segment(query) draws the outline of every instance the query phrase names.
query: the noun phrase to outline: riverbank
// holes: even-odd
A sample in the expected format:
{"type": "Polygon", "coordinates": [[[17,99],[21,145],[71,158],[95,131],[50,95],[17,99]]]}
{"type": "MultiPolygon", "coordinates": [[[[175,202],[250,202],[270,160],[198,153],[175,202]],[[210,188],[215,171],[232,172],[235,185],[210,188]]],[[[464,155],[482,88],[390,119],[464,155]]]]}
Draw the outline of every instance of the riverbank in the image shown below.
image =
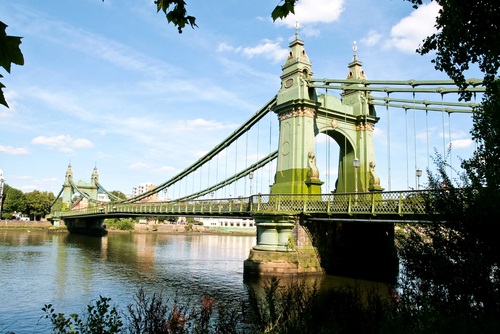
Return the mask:
{"type": "Polygon", "coordinates": [[[48,229],[53,227],[51,223],[48,221],[28,221],[8,220],[0,220],[0,228],[21,229],[48,229]]]}
{"type": "MultiPolygon", "coordinates": [[[[111,228],[107,229],[109,233],[143,233],[184,234],[188,233],[203,234],[215,234],[248,235],[256,235],[256,228],[216,227],[210,227],[198,225],[168,224],[161,223],[159,224],[150,224],[136,223],[133,230],[120,230],[111,228]]],[[[20,229],[24,230],[37,229],[42,229],[53,230],[59,232],[67,232],[66,226],[54,226],[48,221],[28,221],[6,220],[0,220],[0,229],[20,229]]]]}

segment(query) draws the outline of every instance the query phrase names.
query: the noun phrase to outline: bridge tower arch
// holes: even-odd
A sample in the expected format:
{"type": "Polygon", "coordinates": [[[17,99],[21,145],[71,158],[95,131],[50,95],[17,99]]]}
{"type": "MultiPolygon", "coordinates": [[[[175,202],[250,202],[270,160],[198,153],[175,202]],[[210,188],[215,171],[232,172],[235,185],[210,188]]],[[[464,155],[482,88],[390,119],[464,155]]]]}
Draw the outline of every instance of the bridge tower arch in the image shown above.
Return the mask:
{"type": "Polygon", "coordinates": [[[361,82],[367,79],[361,63],[354,52],[353,60],[348,65],[348,72],[340,99],[331,95],[323,94],[319,95],[317,100],[320,105],[317,112],[316,123],[319,132],[331,137],[339,145],[339,155],[338,176],[335,189],[335,193],[356,192],[381,191],[384,189],[380,185],[380,180],[376,172],[376,163],[373,136],[375,125],[379,120],[373,105],[368,104],[369,91],[349,88],[364,87],[361,82]]]}
{"type": "MultiPolygon", "coordinates": [[[[373,136],[374,125],[378,122],[373,106],[368,104],[369,92],[351,89],[355,86],[365,86],[359,81],[367,78],[355,53],[353,60],[348,66],[349,70],[340,99],[326,94],[318,95],[314,87],[310,87],[309,82],[313,74],[310,61],[304,49],[304,43],[296,33],[295,38],[289,45],[290,49],[287,59],[282,67],[281,86],[278,92],[276,105],[273,109],[279,120],[279,136],[276,174],[270,190],[271,194],[318,195],[319,202],[323,182],[320,178],[320,172],[316,164],[315,139],[319,133],[324,133],[334,139],[339,146],[339,169],[336,192],[348,192],[381,191],[380,180],[376,175],[373,136]]],[[[321,273],[325,271],[310,232],[304,225],[306,217],[290,215],[254,215],[257,229],[257,243],[250,252],[249,258],[245,262],[245,274],[260,274],[321,273]]]]}
{"type": "Polygon", "coordinates": [[[280,129],[278,149],[277,167],[274,182],[269,191],[273,194],[322,194],[320,172],[316,164],[315,137],[321,132],[335,140],[339,146],[339,156],[338,175],[335,191],[339,193],[352,192],[381,191],[380,180],[377,175],[373,136],[375,125],[378,121],[374,106],[368,103],[369,91],[358,89],[365,86],[361,82],[367,79],[361,63],[357,58],[355,46],[353,59],[348,65],[348,72],[340,99],[327,94],[317,95],[315,88],[309,87],[308,81],[313,75],[310,61],[304,49],[304,43],[296,34],[295,38],[290,44],[289,54],[282,68],[281,87],[277,95],[277,104],[274,110],[279,119],[280,129]]]}
{"type": "Polygon", "coordinates": [[[79,181],[75,182],[73,180],[73,173],[71,164],[70,162],[67,169],[63,186],[62,197],[62,211],[71,210],[74,195],[78,193],[84,197],[89,199],[89,206],[94,205],[90,203],[92,201],[97,201],[98,197],[98,182],[99,176],[98,171],[96,165],[94,168],[92,173],[90,182],[79,181]]]}

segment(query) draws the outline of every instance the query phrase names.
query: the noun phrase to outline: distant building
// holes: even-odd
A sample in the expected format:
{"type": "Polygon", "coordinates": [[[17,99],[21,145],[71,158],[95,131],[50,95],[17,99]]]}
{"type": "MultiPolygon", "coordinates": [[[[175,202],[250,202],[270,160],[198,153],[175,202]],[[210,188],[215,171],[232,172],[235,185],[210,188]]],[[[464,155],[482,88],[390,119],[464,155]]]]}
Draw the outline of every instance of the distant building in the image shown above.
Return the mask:
{"type": "Polygon", "coordinates": [[[205,226],[210,227],[220,227],[241,228],[255,228],[255,221],[252,219],[230,218],[195,218],[205,226]]]}
{"type": "Polygon", "coordinates": [[[85,209],[89,207],[87,199],[81,196],[77,196],[73,198],[71,209],[74,210],[76,210],[85,209]]]}
{"type": "MultiPolygon", "coordinates": [[[[132,197],[136,197],[156,188],[156,186],[151,183],[142,183],[132,189],[132,197]]],[[[140,201],[143,202],[157,202],[158,200],[158,195],[159,194],[155,193],[150,196],[140,201]]]]}
{"type": "Polygon", "coordinates": [[[105,193],[100,190],[99,189],[97,196],[97,200],[101,202],[110,202],[110,200],[108,194],[105,193]]]}

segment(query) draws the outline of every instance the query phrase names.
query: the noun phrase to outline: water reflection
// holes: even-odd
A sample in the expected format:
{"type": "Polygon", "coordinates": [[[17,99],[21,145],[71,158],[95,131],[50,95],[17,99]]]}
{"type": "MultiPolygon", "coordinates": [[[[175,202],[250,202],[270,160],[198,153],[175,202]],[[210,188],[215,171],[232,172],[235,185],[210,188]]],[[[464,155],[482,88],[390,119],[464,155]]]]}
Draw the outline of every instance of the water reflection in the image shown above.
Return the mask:
{"type": "MultiPolygon", "coordinates": [[[[259,280],[243,280],[243,263],[255,241],[255,236],[209,235],[186,235],[113,233],[101,238],[37,231],[0,230],[0,259],[2,266],[0,273],[0,301],[0,333],[11,331],[18,333],[49,333],[48,324],[40,322],[41,308],[48,303],[54,304],[57,312],[69,313],[82,312],[89,303],[98,299],[100,295],[112,298],[112,302],[124,311],[128,304],[133,303],[133,297],[142,287],[146,293],[160,292],[172,301],[175,296],[181,302],[198,303],[205,292],[224,303],[234,304],[248,299],[250,289],[262,289],[263,282],[259,280]]],[[[329,276],[306,277],[309,283],[316,281],[320,289],[349,285],[371,285],[375,283],[329,276]]],[[[292,279],[283,279],[281,284],[286,284],[292,279]]]]}

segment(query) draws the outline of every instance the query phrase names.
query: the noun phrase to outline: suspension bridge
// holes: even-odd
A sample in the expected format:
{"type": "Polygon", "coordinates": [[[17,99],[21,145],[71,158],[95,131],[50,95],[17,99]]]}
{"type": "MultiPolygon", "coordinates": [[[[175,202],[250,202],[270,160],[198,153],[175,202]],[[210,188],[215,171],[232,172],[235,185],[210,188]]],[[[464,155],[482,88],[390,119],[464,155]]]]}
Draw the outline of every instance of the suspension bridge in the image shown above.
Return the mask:
{"type": "MultiPolygon", "coordinates": [[[[233,133],[196,162],[171,179],[140,195],[126,199],[117,198],[100,184],[96,167],[89,183],[73,181],[72,166],[68,166],[64,184],[57,198],[62,197],[61,209],[50,214],[53,221],[63,220],[71,232],[105,234],[103,219],[138,216],[237,216],[254,218],[257,229],[257,241],[244,264],[245,275],[277,275],[331,273],[356,277],[369,277],[376,272],[388,273],[397,270],[394,242],[394,223],[417,221],[426,213],[420,189],[420,178],[423,174],[417,157],[430,157],[429,142],[437,122],[429,118],[441,114],[443,150],[451,143],[451,115],[466,115],[470,122],[472,111],[479,105],[474,102],[459,102],[459,89],[453,81],[402,81],[368,80],[356,53],[356,46],[345,79],[320,79],[313,76],[312,65],[297,32],[289,47],[289,54],[282,68],[281,86],[276,95],[233,133]],[[396,154],[396,160],[406,160],[407,181],[411,163],[415,172],[415,188],[408,181],[404,190],[392,190],[392,179],[405,174],[405,168],[392,169],[394,162],[391,149],[393,142],[400,146],[405,141],[406,155],[396,154]],[[427,134],[427,150],[422,153],[422,145],[417,145],[417,111],[425,115],[426,125],[418,128],[427,134]],[[400,116],[394,110],[404,112],[406,132],[392,140],[390,135],[402,130],[402,122],[398,119],[396,129],[390,128],[390,118],[400,116]],[[386,144],[375,143],[376,124],[383,120],[386,124],[386,144]],[[411,138],[408,129],[408,115],[413,115],[413,152],[409,149],[411,138]],[[80,200],[84,198],[89,202],[85,208],[75,209],[75,196],[80,200]],[[376,160],[375,148],[386,153],[386,159],[376,160]],[[379,166],[386,166],[382,181],[378,171],[379,166]],[[99,194],[107,194],[110,201],[99,200],[99,194]],[[336,170],[330,166],[332,160],[339,161],[336,170]]],[[[481,80],[469,79],[466,90],[476,95],[485,92],[481,80]]]]}

